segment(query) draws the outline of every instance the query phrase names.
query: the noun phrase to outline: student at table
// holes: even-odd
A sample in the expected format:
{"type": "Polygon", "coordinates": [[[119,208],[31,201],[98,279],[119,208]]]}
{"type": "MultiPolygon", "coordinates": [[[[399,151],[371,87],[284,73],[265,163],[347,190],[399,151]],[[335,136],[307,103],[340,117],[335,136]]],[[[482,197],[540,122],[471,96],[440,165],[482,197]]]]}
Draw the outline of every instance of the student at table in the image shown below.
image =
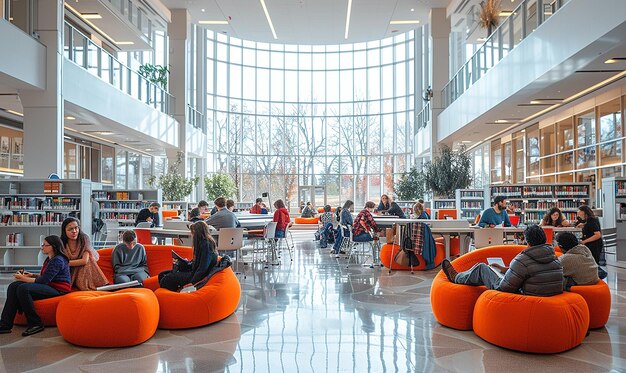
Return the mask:
{"type": "Polygon", "coordinates": [[[511,227],[511,223],[506,212],[507,201],[505,196],[498,196],[494,198],[493,206],[483,211],[480,220],[478,224],[481,228],[492,228],[503,224],[504,227],[511,227]]]}
{"type": "Polygon", "coordinates": [[[200,209],[196,207],[197,208],[192,209],[189,215],[189,222],[194,223],[198,221],[202,221],[203,220],[201,217],[200,209]]]}
{"type": "Polygon", "coordinates": [[[151,223],[151,227],[155,227],[160,226],[159,210],[161,206],[158,202],[152,202],[149,207],[144,209],[140,210],[136,218],[135,225],[136,227],[139,223],[146,222],[151,223]]]}
{"type": "Polygon", "coordinates": [[[274,202],[274,206],[276,210],[273,216],[273,222],[277,222],[277,225],[275,233],[275,238],[285,238],[286,228],[292,224],[290,220],[289,212],[288,212],[282,199],[279,199],[274,202]]]}
{"type": "Polygon", "coordinates": [[[430,215],[426,212],[424,207],[422,203],[418,202],[416,202],[413,207],[413,213],[414,211],[413,218],[416,219],[424,219],[428,220],[430,219],[430,215]]]}
{"type": "MultiPolygon", "coordinates": [[[[262,214],[263,201],[262,198],[257,198],[254,205],[250,208],[250,214],[262,214]]],[[[266,215],[267,213],[267,209],[265,213],[266,215]]]]}
{"type": "Polygon", "coordinates": [[[374,236],[375,236],[378,229],[376,224],[373,218],[372,213],[375,207],[376,206],[374,202],[368,201],[365,205],[364,209],[358,214],[354,221],[353,226],[353,241],[358,242],[368,242],[374,240],[374,236]]]}
{"type": "Polygon", "coordinates": [[[564,217],[560,209],[554,206],[543,218],[541,222],[541,226],[564,227],[569,227],[570,225],[568,221],[564,217]]]}
{"type": "Polygon", "coordinates": [[[217,229],[226,228],[236,228],[240,224],[233,212],[226,208],[226,199],[223,197],[219,197],[214,201],[216,208],[219,210],[204,221],[209,225],[217,229]]]}
{"type": "Polygon", "coordinates": [[[381,197],[381,201],[377,208],[374,212],[385,214],[385,215],[396,216],[405,220],[406,216],[397,203],[393,201],[392,197],[384,193],[381,197]]]}

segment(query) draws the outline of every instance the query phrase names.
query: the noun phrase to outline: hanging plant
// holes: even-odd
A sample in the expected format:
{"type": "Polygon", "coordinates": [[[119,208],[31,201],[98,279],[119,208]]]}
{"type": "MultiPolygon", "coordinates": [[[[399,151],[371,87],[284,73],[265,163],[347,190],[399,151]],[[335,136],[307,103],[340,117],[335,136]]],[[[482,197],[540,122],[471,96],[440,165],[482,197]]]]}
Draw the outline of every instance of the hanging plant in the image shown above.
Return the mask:
{"type": "Polygon", "coordinates": [[[482,28],[487,29],[488,33],[487,38],[491,35],[494,28],[498,26],[501,9],[501,0],[486,0],[480,4],[481,8],[479,18],[479,24],[482,28]]]}
{"type": "Polygon", "coordinates": [[[160,86],[163,90],[167,90],[168,77],[169,71],[166,66],[148,64],[144,64],[139,67],[138,73],[145,78],[156,85],[160,86]]]}

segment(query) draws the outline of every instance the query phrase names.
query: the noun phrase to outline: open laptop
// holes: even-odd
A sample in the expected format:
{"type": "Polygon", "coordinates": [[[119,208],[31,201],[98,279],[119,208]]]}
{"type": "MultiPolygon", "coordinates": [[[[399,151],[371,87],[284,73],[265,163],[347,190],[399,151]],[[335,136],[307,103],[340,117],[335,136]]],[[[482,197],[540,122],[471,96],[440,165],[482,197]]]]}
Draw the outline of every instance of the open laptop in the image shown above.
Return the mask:
{"type": "Polygon", "coordinates": [[[219,230],[218,239],[218,244],[217,251],[236,251],[240,249],[243,245],[243,228],[223,228],[219,230]]]}
{"type": "Polygon", "coordinates": [[[163,224],[163,229],[181,230],[185,230],[188,231],[191,224],[189,221],[173,220],[166,220],[163,224]]]}
{"type": "Polygon", "coordinates": [[[476,248],[480,248],[489,246],[502,245],[504,244],[504,233],[502,229],[494,228],[484,228],[480,229],[476,229],[474,233],[474,244],[476,248]]]}
{"type": "Polygon", "coordinates": [[[431,226],[431,229],[442,228],[469,228],[470,226],[469,222],[467,220],[461,219],[455,219],[453,220],[431,220],[429,225],[431,226]]]}

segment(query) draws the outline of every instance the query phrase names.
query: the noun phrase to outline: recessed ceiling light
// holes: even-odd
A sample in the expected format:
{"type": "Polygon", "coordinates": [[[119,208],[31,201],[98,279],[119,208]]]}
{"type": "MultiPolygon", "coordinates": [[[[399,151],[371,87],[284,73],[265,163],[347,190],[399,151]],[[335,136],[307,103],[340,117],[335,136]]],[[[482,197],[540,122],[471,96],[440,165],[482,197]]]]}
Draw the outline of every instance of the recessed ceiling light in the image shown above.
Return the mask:
{"type": "Polygon", "coordinates": [[[102,17],[100,14],[96,13],[83,13],[81,14],[82,18],[87,19],[102,19],[102,17]]]}
{"type": "Polygon", "coordinates": [[[421,22],[418,20],[400,20],[396,21],[391,21],[390,24],[394,25],[411,24],[418,24],[421,22]]]}
{"type": "Polygon", "coordinates": [[[151,148],[146,148],[145,151],[153,151],[153,149],[151,148]]]}
{"type": "Polygon", "coordinates": [[[410,10],[411,12],[415,12],[413,11],[416,9],[412,8],[410,10]]]}
{"type": "Polygon", "coordinates": [[[198,22],[199,24],[216,25],[225,25],[229,24],[229,22],[225,20],[204,20],[198,22]]]}
{"type": "Polygon", "coordinates": [[[202,7],[201,12],[205,12],[205,9],[203,8],[202,7]]]}
{"type": "Polygon", "coordinates": [[[66,116],[65,115],[65,119],[70,120],[75,120],[76,118],[72,116],[68,116],[70,115],[66,116]]]}
{"type": "Polygon", "coordinates": [[[508,123],[509,121],[505,119],[499,119],[494,121],[496,122],[494,123],[508,123]]]}
{"type": "Polygon", "coordinates": [[[484,38],[477,38],[477,41],[480,42],[484,42],[488,39],[484,38]]]}
{"type": "Polygon", "coordinates": [[[465,140],[461,141],[461,143],[470,143],[473,141],[468,140],[465,140]]]}
{"type": "Polygon", "coordinates": [[[118,42],[114,42],[118,45],[134,45],[134,42],[130,41],[116,41],[118,42]]]}

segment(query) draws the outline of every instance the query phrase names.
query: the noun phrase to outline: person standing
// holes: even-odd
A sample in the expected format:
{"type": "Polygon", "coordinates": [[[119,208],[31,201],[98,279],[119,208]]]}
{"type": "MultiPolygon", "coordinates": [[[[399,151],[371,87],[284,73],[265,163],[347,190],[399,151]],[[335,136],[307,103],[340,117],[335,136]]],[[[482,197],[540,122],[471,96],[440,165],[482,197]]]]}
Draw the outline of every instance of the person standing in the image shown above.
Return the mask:
{"type": "Polygon", "coordinates": [[[274,213],[272,221],[277,223],[275,234],[275,238],[285,238],[286,228],[291,225],[291,222],[288,210],[286,208],[284,203],[282,199],[279,199],[274,202],[274,206],[276,210],[274,213]]]}
{"type": "Polygon", "coordinates": [[[483,211],[480,220],[478,224],[481,228],[492,228],[503,224],[504,227],[511,227],[511,223],[508,216],[506,212],[506,208],[507,204],[506,197],[502,196],[498,196],[494,198],[493,206],[483,211]]]}
{"type": "Polygon", "coordinates": [[[583,205],[579,207],[577,214],[579,223],[577,225],[578,228],[582,228],[582,239],[579,243],[587,246],[591,252],[596,263],[599,264],[600,260],[600,255],[602,251],[603,247],[602,234],[599,220],[588,205],[583,205]]]}
{"type": "Polygon", "coordinates": [[[151,227],[155,227],[160,226],[159,210],[161,206],[158,202],[154,202],[149,205],[149,207],[144,209],[140,210],[136,218],[135,225],[136,227],[139,223],[146,222],[151,223],[151,227]]]}
{"type": "Polygon", "coordinates": [[[112,264],[114,272],[114,284],[129,282],[135,280],[141,283],[149,277],[146,252],[144,246],[138,243],[135,232],[131,230],[126,230],[122,236],[123,242],[117,245],[114,249],[112,255],[112,264]]]}

